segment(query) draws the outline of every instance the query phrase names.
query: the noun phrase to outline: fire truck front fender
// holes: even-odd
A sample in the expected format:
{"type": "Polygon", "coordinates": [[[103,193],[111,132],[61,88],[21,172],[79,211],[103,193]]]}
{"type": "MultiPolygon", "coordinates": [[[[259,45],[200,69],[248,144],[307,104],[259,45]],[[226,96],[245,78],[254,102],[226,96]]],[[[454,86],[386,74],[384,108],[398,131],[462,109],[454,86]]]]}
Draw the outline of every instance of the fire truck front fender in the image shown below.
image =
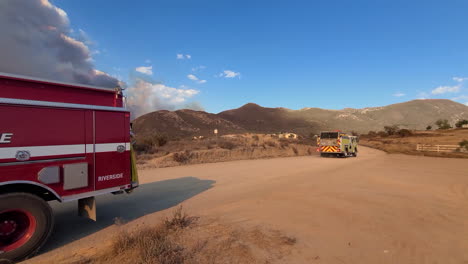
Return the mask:
{"type": "Polygon", "coordinates": [[[30,181],[9,181],[5,182],[0,182],[0,194],[10,193],[17,192],[22,192],[34,194],[47,201],[56,200],[61,202],[62,200],[58,194],[53,190],[47,186],[36,182],[30,181]]]}

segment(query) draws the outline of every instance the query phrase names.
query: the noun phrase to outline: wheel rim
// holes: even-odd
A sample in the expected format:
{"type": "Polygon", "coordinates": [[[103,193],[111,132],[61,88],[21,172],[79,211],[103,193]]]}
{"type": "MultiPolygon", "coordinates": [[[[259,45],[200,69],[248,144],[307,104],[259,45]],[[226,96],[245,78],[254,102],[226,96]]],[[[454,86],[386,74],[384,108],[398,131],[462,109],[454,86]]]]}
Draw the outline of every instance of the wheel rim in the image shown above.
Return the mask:
{"type": "Polygon", "coordinates": [[[33,215],[29,212],[21,209],[11,209],[0,212],[0,251],[5,252],[11,251],[16,249],[22,246],[27,242],[28,242],[34,233],[37,225],[36,220],[33,215]]]}

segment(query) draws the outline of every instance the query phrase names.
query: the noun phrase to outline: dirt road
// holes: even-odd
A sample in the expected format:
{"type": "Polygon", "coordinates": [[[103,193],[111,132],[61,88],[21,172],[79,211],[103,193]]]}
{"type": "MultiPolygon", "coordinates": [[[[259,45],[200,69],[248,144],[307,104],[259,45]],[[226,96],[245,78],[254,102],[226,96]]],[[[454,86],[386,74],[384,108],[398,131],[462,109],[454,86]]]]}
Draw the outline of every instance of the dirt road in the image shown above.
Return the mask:
{"type": "Polygon", "coordinates": [[[99,222],[95,223],[73,216],[74,204],[55,206],[57,227],[49,243],[40,256],[30,260],[31,263],[50,260],[61,254],[94,249],[105,243],[118,230],[113,221],[132,221],[131,225],[136,226],[156,221],[168,213],[167,209],[181,203],[193,214],[212,217],[237,225],[259,226],[276,229],[297,238],[296,250],[283,262],[291,263],[468,263],[468,161],[461,159],[447,159],[385,154],[376,150],[362,148],[358,158],[338,159],[309,156],[304,157],[226,162],[140,171],[142,186],[131,195],[119,196],[106,196],[98,198],[99,222]]]}

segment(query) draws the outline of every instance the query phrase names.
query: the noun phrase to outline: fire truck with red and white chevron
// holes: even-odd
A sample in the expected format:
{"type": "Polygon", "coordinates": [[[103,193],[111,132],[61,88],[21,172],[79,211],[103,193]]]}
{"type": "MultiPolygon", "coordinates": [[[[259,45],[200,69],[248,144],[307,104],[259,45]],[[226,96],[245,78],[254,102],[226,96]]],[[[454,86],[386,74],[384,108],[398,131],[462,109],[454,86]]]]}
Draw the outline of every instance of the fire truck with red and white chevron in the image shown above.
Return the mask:
{"type": "Polygon", "coordinates": [[[131,148],[130,112],[124,107],[124,100],[121,87],[107,88],[58,82],[0,73],[0,258],[15,261],[30,257],[45,243],[53,228],[54,218],[52,210],[48,202],[54,200],[61,202],[77,201],[79,214],[96,220],[95,196],[110,193],[128,193],[139,185],[131,148]]]}

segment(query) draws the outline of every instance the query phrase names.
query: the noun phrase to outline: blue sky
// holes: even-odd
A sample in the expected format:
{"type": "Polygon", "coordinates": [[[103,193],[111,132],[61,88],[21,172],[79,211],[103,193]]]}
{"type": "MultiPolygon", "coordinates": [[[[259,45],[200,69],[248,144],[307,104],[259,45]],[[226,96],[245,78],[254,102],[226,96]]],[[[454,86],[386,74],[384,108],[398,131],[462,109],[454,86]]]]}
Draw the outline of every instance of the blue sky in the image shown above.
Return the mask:
{"type": "Polygon", "coordinates": [[[468,72],[468,1],[385,1],[381,0],[357,1],[159,1],[133,1],[55,0],[51,3],[65,10],[76,35],[82,30],[86,34],[96,68],[118,77],[131,85],[135,77],[139,76],[178,90],[197,91],[184,98],[184,102],[197,101],[210,113],[238,107],[248,102],[254,102],[263,106],[297,109],[308,107],[339,109],[350,107],[357,108],[385,105],[420,98],[447,98],[468,104],[468,72]],[[148,74],[136,72],[137,67],[151,67],[151,73],[145,68],[138,68],[148,74]]]}

